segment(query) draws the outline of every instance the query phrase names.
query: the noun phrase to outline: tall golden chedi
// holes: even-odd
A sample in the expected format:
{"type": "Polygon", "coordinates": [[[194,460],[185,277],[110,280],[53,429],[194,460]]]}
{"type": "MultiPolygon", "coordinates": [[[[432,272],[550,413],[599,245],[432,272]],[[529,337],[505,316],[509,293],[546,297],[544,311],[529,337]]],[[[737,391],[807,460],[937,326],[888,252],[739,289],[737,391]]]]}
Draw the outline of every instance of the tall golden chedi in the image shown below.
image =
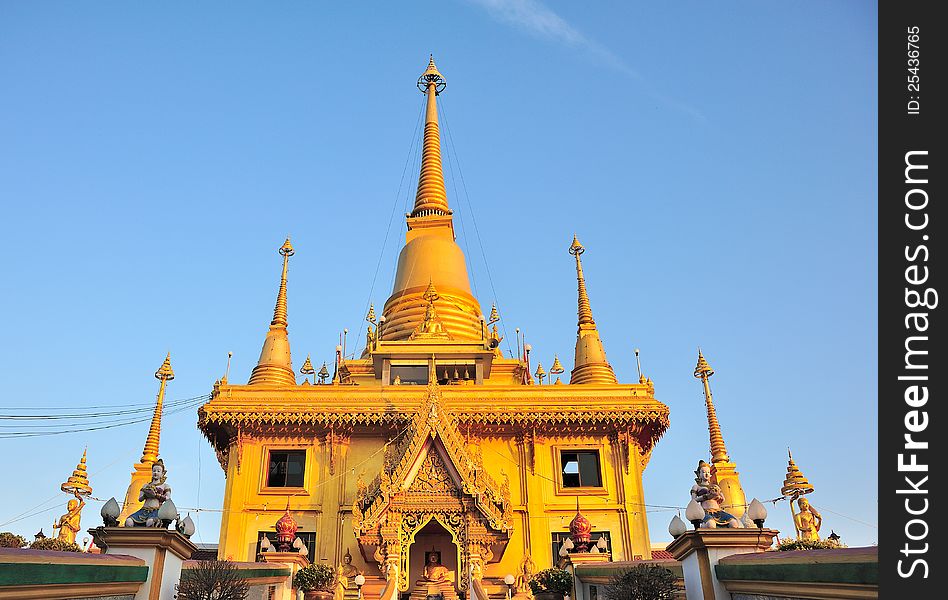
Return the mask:
{"type": "Polygon", "coordinates": [[[160,382],[154,411],[140,461],[134,465],[130,481],[122,507],[118,522],[123,524],[128,516],[143,507],[143,501],[139,499],[139,494],[143,485],[152,480],[152,467],[158,458],[160,441],[161,421],[164,399],[167,383],[175,377],[170,361],[170,351],[155,374],[156,379],[160,382]]]}
{"type": "Polygon", "coordinates": [[[715,373],[699,349],[698,354],[698,360],[694,373],[694,377],[701,380],[706,404],[710,444],[712,481],[719,485],[725,498],[721,508],[739,519],[746,511],[747,500],[739,479],[739,474],[736,470],[736,465],[730,459],[724,441],[720,425],[716,414],[709,382],[710,377],[715,373]]]}
{"type": "Polygon", "coordinates": [[[573,242],[579,286],[579,326],[571,385],[533,385],[527,353],[508,357],[501,351],[495,306],[486,320],[471,289],[463,253],[457,243],[442,173],[437,98],[446,85],[433,59],[417,83],[425,95],[426,111],[420,176],[413,210],[406,216],[406,241],[399,257],[392,292],[378,317],[370,307],[364,351],[355,359],[339,348],[331,384],[296,384],[286,332],[286,263],[292,249],[286,243],[277,306],[260,359],[247,385],[232,384],[225,378],[215,383],[211,400],[199,409],[199,427],[214,447],[226,475],[219,557],[241,561],[254,560],[260,539],[290,506],[300,526],[298,535],[314,549],[310,558],[339,565],[347,553],[366,577],[365,596],[388,599],[438,588],[447,597],[505,593],[504,575],[520,572],[521,564],[554,565],[555,552],[582,495],[595,538],[606,537],[615,560],[651,557],[642,476],[654,446],[669,425],[667,407],[655,399],[651,380],[620,385],[607,359],[591,311],[579,256],[583,247],[573,242]]]}

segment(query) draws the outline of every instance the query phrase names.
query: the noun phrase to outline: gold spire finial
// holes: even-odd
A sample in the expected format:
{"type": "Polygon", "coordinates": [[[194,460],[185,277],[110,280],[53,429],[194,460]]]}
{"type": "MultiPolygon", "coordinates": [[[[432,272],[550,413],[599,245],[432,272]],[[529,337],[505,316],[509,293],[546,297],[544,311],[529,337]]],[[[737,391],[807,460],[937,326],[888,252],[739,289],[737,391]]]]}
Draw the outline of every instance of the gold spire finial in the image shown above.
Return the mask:
{"type": "Polygon", "coordinates": [[[258,362],[251,374],[249,384],[297,385],[292,366],[289,342],[287,332],[287,282],[288,260],[295,252],[288,236],[278,252],[283,258],[281,281],[273,316],[258,362]]]}
{"type": "Polygon", "coordinates": [[[781,492],[782,496],[790,496],[791,502],[795,500],[800,496],[813,492],[815,488],[810,484],[795,463],[788,449],[789,461],[788,459],[787,474],[781,492]]]}
{"type": "Polygon", "coordinates": [[[419,217],[431,215],[450,215],[442,169],[439,126],[436,98],[446,87],[445,79],[436,67],[432,55],[427,68],[417,81],[417,86],[427,97],[426,117],[423,138],[421,169],[414,207],[410,217],[419,217]]]}
{"type": "Polygon", "coordinates": [[[433,304],[436,300],[440,299],[436,289],[434,286],[433,282],[430,278],[428,285],[423,295],[423,297],[429,304],[433,304]]]}
{"type": "Polygon", "coordinates": [[[712,463],[729,462],[729,459],[720,425],[717,418],[709,383],[709,379],[714,371],[698,348],[698,361],[693,375],[702,381],[704,390],[709,430],[712,463]]]}
{"type": "Polygon", "coordinates": [[[578,321],[580,325],[585,324],[596,325],[593,318],[589,299],[586,287],[580,256],[585,252],[585,248],[580,244],[576,235],[574,235],[573,241],[569,248],[569,253],[575,257],[578,283],[578,321]]]}
{"type": "Polygon", "coordinates": [[[88,478],[86,461],[87,459],[87,449],[85,449],[80,460],[72,474],[67,480],[61,484],[61,491],[78,496],[87,496],[91,494],[92,490],[88,478]]]}
{"type": "Polygon", "coordinates": [[[578,284],[578,328],[574,366],[571,375],[570,384],[601,384],[618,383],[615,374],[606,357],[596,324],[593,318],[581,263],[580,256],[586,249],[580,244],[575,234],[573,240],[568,250],[575,258],[578,284]]]}
{"type": "Polygon", "coordinates": [[[376,314],[374,310],[374,305],[370,303],[369,310],[365,318],[366,321],[370,323],[375,323],[377,319],[376,314]]]}
{"type": "Polygon", "coordinates": [[[290,238],[288,236],[278,252],[283,258],[283,266],[281,278],[281,282],[275,307],[273,319],[270,325],[278,325],[287,326],[287,310],[286,287],[287,280],[288,258],[293,255],[295,251],[290,242],[290,238]]]}
{"type": "Polygon", "coordinates": [[[311,361],[310,355],[307,356],[300,370],[300,373],[305,375],[314,374],[315,372],[313,365],[311,361]]]}
{"type": "Polygon", "coordinates": [[[162,364],[156,372],[155,377],[160,381],[155,408],[141,458],[140,463],[154,463],[158,457],[159,451],[161,420],[163,408],[163,404],[167,382],[174,379],[174,373],[170,361],[170,351],[164,360],[162,364]]]}
{"type": "Polygon", "coordinates": [[[550,369],[550,375],[557,375],[563,373],[565,370],[562,365],[562,364],[559,360],[557,355],[554,355],[554,360],[552,365],[550,369]]]}
{"type": "Polygon", "coordinates": [[[155,374],[156,379],[167,381],[173,380],[175,376],[170,363],[170,352],[168,352],[164,361],[155,374]]]}
{"type": "Polygon", "coordinates": [[[695,378],[701,379],[704,378],[710,378],[714,373],[714,371],[709,364],[703,355],[699,346],[698,351],[698,361],[694,373],[695,378]]]}
{"type": "Polygon", "coordinates": [[[488,325],[492,325],[500,320],[499,314],[495,303],[492,303],[490,314],[488,320],[488,325]]]}

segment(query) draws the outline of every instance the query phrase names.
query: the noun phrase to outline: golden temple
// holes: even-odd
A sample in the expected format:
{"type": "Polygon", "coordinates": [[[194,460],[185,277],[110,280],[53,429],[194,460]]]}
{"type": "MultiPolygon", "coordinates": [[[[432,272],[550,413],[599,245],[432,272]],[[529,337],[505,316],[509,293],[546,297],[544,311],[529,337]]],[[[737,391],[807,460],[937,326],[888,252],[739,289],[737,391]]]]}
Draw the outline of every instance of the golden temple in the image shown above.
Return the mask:
{"type": "MultiPolygon", "coordinates": [[[[512,357],[501,352],[495,305],[485,319],[478,299],[473,296],[462,250],[457,243],[442,171],[437,99],[446,85],[432,58],[418,82],[426,103],[420,175],[413,209],[406,217],[407,231],[391,293],[378,317],[371,306],[365,348],[359,358],[347,358],[338,347],[331,380],[324,364],[318,383],[309,357],[300,372],[315,378],[297,383],[288,336],[288,264],[294,250],[288,239],[280,249],[282,269],[276,304],[257,366],[246,384],[234,384],[225,376],[214,385],[211,399],[200,408],[198,426],[215,449],[226,476],[219,558],[254,561],[262,538],[289,509],[314,560],[339,565],[350,551],[353,566],[366,575],[365,592],[388,599],[413,592],[430,570],[429,557],[437,553],[456,592],[475,588],[504,593],[503,577],[522,571],[522,565],[551,566],[581,497],[583,514],[591,521],[593,539],[605,539],[614,561],[651,558],[642,476],[655,444],[669,426],[668,407],[655,399],[652,381],[643,377],[636,383],[619,383],[608,360],[593,316],[580,256],[585,250],[575,236],[568,248],[575,261],[578,284],[578,333],[569,384],[539,385],[532,377],[528,351],[512,357]]],[[[565,372],[557,357],[550,375],[565,372]]]]}

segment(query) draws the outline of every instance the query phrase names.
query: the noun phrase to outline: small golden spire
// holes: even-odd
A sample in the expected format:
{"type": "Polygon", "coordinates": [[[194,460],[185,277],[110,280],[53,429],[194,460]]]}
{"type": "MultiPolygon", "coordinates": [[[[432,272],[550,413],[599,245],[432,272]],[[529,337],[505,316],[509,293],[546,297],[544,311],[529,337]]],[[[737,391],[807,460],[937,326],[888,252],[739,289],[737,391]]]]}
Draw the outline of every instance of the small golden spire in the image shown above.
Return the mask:
{"type": "Polygon", "coordinates": [[[613,369],[607,359],[597,327],[593,318],[581,263],[580,256],[586,249],[580,244],[575,234],[568,252],[575,257],[578,283],[578,329],[574,365],[571,375],[570,384],[615,384],[617,380],[613,369]]]}
{"type": "Polygon", "coordinates": [[[436,300],[441,299],[431,279],[429,279],[428,285],[422,297],[430,304],[433,304],[436,300]]]}
{"type": "Polygon", "coordinates": [[[155,376],[160,382],[155,408],[151,423],[144,447],[140,463],[152,463],[158,458],[159,450],[161,419],[166,386],[167,382],[173,380],[175,376],[170,361],[170,351],[162,364],[156,372],[155,376]]]}
{"type": "Polygon", "coordinates": [[[317,375],[319,376],[320,383],[324,383],[326,379],[330,376],[326,362],[324,362],[321,367],[317,375]]]}
{"type": "Polygon", "coordinates": [[[287,296],[286,292],[287,282],[288,260],[295,252],[288,236],[278,252],[283,258],[282,275],[273,317],[257,364],[252,371],[249,384],[295,385],[296,381],[292,366],[289,342],[287,332],[287,296]]]}
{"type": "Polygon", "coordinates": [[[300,373],[306,375],[310,375],[315,373],[315,371],[311,361],[310,355],[307,355],[306,359],[300,370],[300,373]]]}
{"type": "Polygon", "coordinates": [[[84,450],[82,457],[76,468],[66,482],[61,484],[61,491],[78,496],[86,496],[92,493],[92,489],[88,480],[86,460],[87,458],[87,450],[84,450]]]}
{"type": "Polygon", "coordinates": [[[585,248],[580,244],[576,235],[574,235],[573,241],[569,249],[570,254],[575,255],[578,284],[578,321],[580,325],[585,324],[595,325],[592,313],[581,264],[580,255],[585,252],[585,248]]]}
{"type": "Polygon", "coordinates": [[[438,115],[436,101],[436,96],[444,90],[446,83],[444,78],[437,68],[431,55],[428,67],[418,80],[417,86],[427,97],[426,117],[424,131],[421,168],[414,208],[411,213],[411,218],[430,215],[450,215],[442,169],[438,115]]]}
{"type": "Polygon", "coordinates": [[[492,325],[500,320],[499,314],[495,303],[492,303],[490,314],[488,320],[488,325],[492,325]]]}
{"type": "Polygon", "coordinates": [[[694,377],[702,381],[705,395],[710,441],[710,447],[712,463],[729,462],[729,459],[720,425],[717,418],[709,383],[709,378],[715,373],[701,352],[699,347],[698,361],[694,373],[694,377]]]}
{"type": "Polygon", "coordinates": [[[786,477],[780,493],[784,496],[789,496],[791,501],[796,500],[799,496],[811,493],[815,489],[804,476],[793,460],[792,455],[788,448],[788,454],[789,458],[786,477]]]}
{"type": "Polygon", "coordinates": [[[550,375],[558,375],[564,372],[565,370],[563,366],[559,360],[557,355],[554,355],[554,360],[552,365],[550,369],[550,375]]]}
{"type": "Polygon", "coordinates": [[[373,324],[375,323],[377,319],[376,314],[374,310],[374,305],[370,303],[369,310],[365,318],[366,321],[373,324]]]}
{"type": "Polygon", "coordinates": [[[541,384],[544,377],[546,377],[546,372],[543,367],[542,363],[538,362],[536,370],[534,376],[539,379],[541,384]]]}

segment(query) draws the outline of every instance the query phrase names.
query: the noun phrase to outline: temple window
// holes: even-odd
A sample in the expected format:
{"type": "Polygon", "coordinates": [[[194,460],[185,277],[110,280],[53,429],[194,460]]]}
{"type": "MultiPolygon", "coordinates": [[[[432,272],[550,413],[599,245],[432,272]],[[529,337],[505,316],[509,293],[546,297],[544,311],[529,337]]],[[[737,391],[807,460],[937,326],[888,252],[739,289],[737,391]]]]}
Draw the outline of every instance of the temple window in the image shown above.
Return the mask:
{"type": "Polygon", "coordinates": [[[303,487],[304,483],[305,450],[270,450],[266,480],[266,487],[276,488],[291,487],[303,487]]]}
{"type": "Polygon", "coordinates": [[[410,385],[427,385],[428,381],[429,368],[427,364],[419,365],[396,365],[392,364],[390,368],[390,375],[389,384],[410,385]]]}
{"type": "Polygon", "coordinates": [[[562,482],[563,488],[594,487],[602,487],[599,453],[597,450],[563,450],[560,456],[562,482]]]}

